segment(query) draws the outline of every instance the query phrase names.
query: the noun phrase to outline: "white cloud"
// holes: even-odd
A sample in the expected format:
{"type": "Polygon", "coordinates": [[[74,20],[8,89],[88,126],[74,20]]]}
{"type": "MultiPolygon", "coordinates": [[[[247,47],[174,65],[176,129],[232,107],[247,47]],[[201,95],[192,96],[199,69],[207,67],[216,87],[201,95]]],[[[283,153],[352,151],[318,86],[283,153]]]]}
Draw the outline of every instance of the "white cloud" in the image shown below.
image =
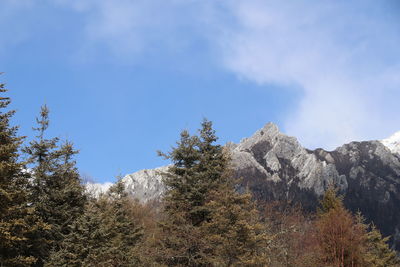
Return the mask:
{"type": "Polygon", "coordinates": [[[293,113],[288,115],[285,127],[288,133],[299,137],[303,144],[310,147],[320,146],[330,148],[352,140],[378,138],[400,128],[399,105],[390,101],[394,97],[400,98],[400,65],[396,65],[400,57],[398,50],[393,44],[400,42],[397,26],[386,20],[379,4],[365,1],[363,6],[339,1],[327,3],[319,1],[277,1],[243,0],[229,6],[238,22],[220,41],[224,50],[223,54],[225,65],[240,76],[261,84],[277,84],[289,87],[294,86],[302,88],[303,95],[293,113]]]}
{"type": "Polygon", "coordinates": [[[302,96],[292,114],[288,114],[284,128],[288,134],[298,136],[303,144],[310,147],[322,146],[328,149],[352,140],[381,138],[400,128],[399,105],[392,99],[400,96],[400,56],[397,46],[400,40],[397,25],[389,19],[384,4],[373,1],[305,1],[253,0],[222,1],[144,0],[118,0],[114,1],[100,0],[71,1],[59,0],[87,15],[86,33],[89,42],[106,44],[121,58],[142,53],[152,48],[161,49],[165,46],[172,50],[197,35],[206,38],[221,58],[225,67],[242,77],[261,84],[276,84],[280,86],[301,88],[302,96]],[[179,30],[183,25],[189,29],[183,32],[179,30]]]}
{"type": "Polygon", "coordinates": [[[108,0],[57,0],[58,5],[70,8],[83,15],[85,24],[84,25],[85,39],[83,45],[84,49],[83,53],[89,53],[97,46],[108,48],[117,59],[121,62],[125,61],[130,62],[135,61],[136,57],[142,56],[148,52],[156,50],[170,51],[184,49],[192,40],[193,34],[191,30],[195,30],[196,25],[201,16],[192,15],[209,5],[200,4],[195,0],[108,0]],[[188,33],[187,37],[184,33],[188,33]]]}
{"type": "MultiPolygon", "coordinates": [[[[400,129],[400,121],[398,100],[400,96],[400,54],[398,48],[400,41],[398,15],[383,5],[390,2],[366,0],[362,1],[322,1],[238,0],[234,1],[178,0],[53,0],[49,3],[69,8],[82,15],[84,39],[82,56],[99,47],[107,47],[119,61],[133,62],[135,57],[144,55],[150,50],[184,50],[188,44],[206,40],[216,56],[220,58],[224,67],[241,77],[263,85],[275,84],[281,87],[301,89],[302,93],[296,107],[290,109],[292,113],[288,114],[284,128],[287,133],[298,137],[303,144],[309,147],[321,146],[331,148],[348,141],[383,137],[400,129]]],[[[30,6],[35,1],[5,0],[15,8],[30,6]]]]}
{"type": "Polygon", "coordinates": [[[30,33],[25,24],[15,20],[16,15],[30,9],[35,6],[31,0],[2,0],[0,3],[0,30],[1,34],[0,45],[0,56],[4,56],[9,48],[22,42],[30,38],[30,33]]]}

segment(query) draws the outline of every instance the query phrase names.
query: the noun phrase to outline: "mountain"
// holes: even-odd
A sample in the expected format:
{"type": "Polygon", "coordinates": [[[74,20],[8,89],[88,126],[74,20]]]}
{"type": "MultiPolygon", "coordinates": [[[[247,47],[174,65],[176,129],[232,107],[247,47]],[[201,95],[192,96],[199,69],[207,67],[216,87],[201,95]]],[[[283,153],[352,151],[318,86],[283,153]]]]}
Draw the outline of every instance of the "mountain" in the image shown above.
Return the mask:
{"type": "Polygon", "coordinates": [[[237,177],[243,177],[243,186],[248,186],[257,200],[279,200],[302,204],[307,210],[315,210],[319,198],[331,184],[337,186],[345,197],[344,200],[346,207],[354,212],[361,211],[368,221],[373,221],[385,235],[392,235],[397,248],[400,248],[400,155],[391,151],[381,141],[350,142],[332,151],[326,151],[322,149],[310,150],[303,148],[296,139],[282,134],[274,124],[267,124],[264,128],[256,132],[252,137],[243,140],[237,145],[233,145],[232,155],[237,177]]]}
{"type": "MultiPolygon", "coordinates": [[[[301,146],[297,139],[281,133],[276,125],[269,123],[255,133],[252,137],[244,139],[238,144],[228,143],[227,147],[231,152],[236,178],[241,178],[242,182],[239,188],[249,188],[257,200],[262,201],[278,200],[293,203],[301,203],[306,210],[315,210],[319,199],[330,185],[336,185],[344,196],[345,206],[354,212],[361,211],[368,221],[374,222],[385,235],[391,235],[396,248],[400,250],[400,154],[398,154],[398,135],[382,141],[351,142],[331,151],[320,149],[310,150],[301,146]]],[[[143,201],[158,198],[162,195],[164,189],[160,173],[168,167],[153,170],[143,170],[127,176],[123,178],[128,190],[134,196],[143,201]]]]}

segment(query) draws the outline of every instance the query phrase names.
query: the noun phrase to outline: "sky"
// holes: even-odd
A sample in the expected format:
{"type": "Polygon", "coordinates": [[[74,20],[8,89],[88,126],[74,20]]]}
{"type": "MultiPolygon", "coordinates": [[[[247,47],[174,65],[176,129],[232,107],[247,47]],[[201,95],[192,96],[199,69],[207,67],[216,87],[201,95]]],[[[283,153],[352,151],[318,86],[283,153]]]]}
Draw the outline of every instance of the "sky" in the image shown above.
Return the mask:
{"type": "Polygon", "coordinates": [[[13,100],[11,107],[17,110],[13,121],[20,126],[19,134],[28,136],[27,142],[35,134],[31,131],[42,104],[49,106],[51,122],[47,137],[55,136],[72,141],[80,152],[77,159],[79,169],[84,176],[99,182],[114,181],[116,176],[169,164],[157,156],[156,150],[169,151],[178,139],[181,130],[188,129],[194,133],[204,117],[212,121],[222,144],[228,141],[238,142],[270,122],[276,123],[282,132],[297,137],[302,145],[308,148],[321,147],[330,150],[352,140],[384,139],[400,129],[400,2],[395,0],[316,1],[232,0],[0,0],[0,73],[0,82],[5,83],[13,100]]]}

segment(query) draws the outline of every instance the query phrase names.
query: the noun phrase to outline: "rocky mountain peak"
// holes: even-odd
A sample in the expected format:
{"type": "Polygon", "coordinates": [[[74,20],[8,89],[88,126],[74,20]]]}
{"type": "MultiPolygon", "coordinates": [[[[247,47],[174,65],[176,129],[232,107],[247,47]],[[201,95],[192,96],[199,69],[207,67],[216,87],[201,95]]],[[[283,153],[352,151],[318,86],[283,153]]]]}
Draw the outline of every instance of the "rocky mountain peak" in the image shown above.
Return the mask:
{"type": "Polygon", "coordinates": [[[276,154],[279,157],[284,158],[288,158],[305,151],[296,138],[288,136],[284,134],[279,130],[278,126],[272,123],[268,123],[261,129],[257,131],[249,138],[243,139],[235,149],[235,152],[248,152],[253,154],[258,161],[268,161],[268,155],[276,154]]]}
{"type": "Polygon", "coordinates": [[[256,185],[260,195],[269,195],[273,199],[293,201],[291,192],[293,184],[299,187],[295,190],[301,190],[318,195],[322,195],[326,188],[331,184],[338,184],[344,191],[347,187],[344,177],[338,174],[333,165],[333,158],[328,155],[323,156],[331,161],[320,161],[320,156],[324,153],[320,151],[319,156],[312,151],[303,148],[296,138],[288,136],[279,131],[278,127],[272,123],[268,123],[249,138],[243,140],[232,150],[232,157],[238,176],[243,178],[245,184],[251,183],[256,185]],[[277,192],[267,192],[272,188],[279,188],[279,194],[274,194],[277,192]]]}
{"type": "Polygon", "coordinates": [[[239,144],[240,145],[244,145],[251,146],[251,144],[254,144],[264,140],[268,140],[270,142],[277,141],[278,136],[283,135],[279,130],[278,126],[273,123],[269,122],[271,123],[268,123],[262,128],[256,131],[251,137],[242,139],[239,144]]]}

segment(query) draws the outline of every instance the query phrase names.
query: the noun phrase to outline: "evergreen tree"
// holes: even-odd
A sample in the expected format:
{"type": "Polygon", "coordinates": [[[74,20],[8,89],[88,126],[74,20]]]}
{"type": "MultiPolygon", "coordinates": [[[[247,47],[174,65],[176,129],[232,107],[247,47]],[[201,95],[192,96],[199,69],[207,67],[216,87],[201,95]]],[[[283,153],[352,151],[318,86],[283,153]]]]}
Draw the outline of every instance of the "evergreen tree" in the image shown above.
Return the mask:
{"type": "Polygon", "coordinates": [[[396,252],[391,249],[388,244],[389,237],[383,238],[379,230],[372,224],[371,230],[367,234],[367,247],[365,256],[367,264],[366,266],[375,267],[396,267],[400,266],[400,262],[396,254],[396,252]]]}
{"type": "Polygon", "coordinates": [[[50,229],[39,231],[31,238],[33,243],[32,250],[34,254],[38,259],[36,266],[42,266],[51,252],[50,251],[57,250],[61,241],[69,232],[69,227],[83,212],[86,199],[79,175],[73,159],[74,155],[78,153],[69,142],[59,145],[59,138],[45,139],[45,133],[49,126],[49,109],[45,106],[41,108],[40,118],[37,119],[38,127],[33,129],[38,132],[37,138],[30,142],[29,146],[24,148],[24,152],[28,155],[32,170],[32,181],[30,201],[31,201],[36,213],[44,222],[50,226],[50,229]]]}
{"type": "MultiPolygon", "coordinates": [[[[37,260],[29,254],[29,236],[38,229],[46,226],[34,217],[33,208],[29,206],[27,191],[29,180],[29,176],[23,163],[19,162],[19,150],[24,138],[16,136],[18,127],[10,126],[10,120],[15,112],[13,111],[3,111],[10,103],[10,99],[7,97],[0,96],[0,266],[29,266],[37,260]]],[[[5,93],[4,84],[0,84],[0,93],[5,93]]]]}
{"type": "Polygon", "coordinates": [[[224,151],[222,146],[215,144],[217,138],[210,121],[204,120],[198,136],[192,136],[186,131],[182,131],[180,140],[170,153],[162,155],[171,160],[173,164],[165,175],[164,181],[167,187],[164,200],[164,213],[165,217],[161,222],[160,252],[159,261],[169,266],[210,266],[214,264],[228,264],[220,266],[229,266],[229,264],[251,262],[250,257],[253,261],[261,235],[258,231],[258,226],[252,219],[257,218],[256,211],[250,203],[249,195],[240,196],[234,190],[233,183],[229,182],[229,167],[230,159],[224,151]],[[232,243],[240,247],[231,252],[225,243],[228,239],[232,243]],[[234,217],[230,217],[234,214],[223,205],[227,205],[238,213],[234,217]],[[230,223],[224,225],[225,221],[230,223]]]}
{"type": "Polygon", "coordinates": [[[269,261],[267,253],[267,244],[271,239],[260,222],[259,214],[252,201],[250,193],[242,194],[235,192],[232,181],[227,181],[220,185],[218,189],[210,193],[209,200],[206,204],[206,207],[211,210],[210,219],[201,226],[201,230],[203,234],[207,247],[206,253],[212,266],[266,266],[269,261]]]}
{"type": "Polygon", "coordinates": [[[133,199],[131,199],[125,191],[123,182],[121,180],[116,184],[110,188],[108,196],[109,200],[109,204],[104,215],[106,231],[109,237],[108,240],[103,258],[100,262],[104,262],[105,266],[136,266],[138,263],[138,257],[136,253],[137,247],[143,235],[142,226],[137,225],[136,218],[133,218],[130,209],[133,204],[133,199]]]}
{"type": "Polygon", "coordinates": [[[207,169],[207,164],[216,165],[226,165],[225,158],[219,157],[220,162],[216,163],[217,159],[222,153],[222,147],[218,145],[214,145],[216,138],[211,126],[211,122],[205,120],[200,131],[200,136],[191,136],[186,130],[182,131],[180,140],[177,144],[177,147],[167,154],[159,153],[164,157],[171,160],[173,164],[164,175],[164,182],[167,188],[164,200],[164,209],[165,217],[161,224],[161,228],[163,232],[161,243],[162,248],[161,253],[162,262],[170,266],[205,266],[209,264],[205,256],[204,251],[206,245],[199,226],[208,218],[210,211],[205,205],[208,191],[212,189],[216,179],[222,175],[224,168],[219,169],[213,168],[207,169]],[[207,158],[216,160],[215,162],[208,162],[207,158]]]}
{"type": "Polygon", "coordinates": [[[320,202],[320,207],[318,207],[318,212],[320,215],[325,214],[332,210],[336,209],[340,209],[344,208],[343,203],[343,196],[339,195],[338,196],[338,192],[336,188],[332,186],[330,186],[326,191],[323,197],[323,198],[320,202]]]}
{"type": "Polygon", "coordinates": [[[70,232],[62,242],[60,246],[60,250],[52,254],[46,266],[94,266],[106,267],[110,266],[121,267],[137,266],[139,262],[138,258],[137,247],[142,237],[142,227],[138,225],[130,210],[134,205],[133,201],[126,193],[122,182],[119,182],[112,187],[107,195],[102,195],[97,199],[92,199],[88,204],[85,212],[71,227],[70,232]]]}
{"type": "Polygon", "coordinates": [[[57,266],[69,266],[73,267],[90,266],[95,266],[95,262],[91,263],[87,260],[88,258],[93,259],[92,252],[101,252],[101,245],[107,242],[107,233],[104,232],[103,223],[103,216],[102,218],[104,203],[103,199],[98,201],[90,201],[87,205],[84,214],[75,221],[70,227],[70,233],[62,240],[58,249],[52,252],[45,265],[50,267],[57,266]]]}
{"type": "Polygon", "coordinates": [[[164,182],[168,190],[165,196],[165,209],[166,213],[184,212],[187,219],[195,226],[200,224],[206,220],[209,212],[205,206],[206,197],[208,192],[216,188],[219,184],[221,178],[226,170],[228,159],[224,156],[223,149],[220,145],[213,144],[218,140],[212,127],[211,121],[203,120],[202,127],[199,131],[200,136],[191,136],[186,130],[181,132],[181,140],[177,143],[177,147],[167,154],[159,153],[164,157],[171,160],[173,164],[165,175],[164,182]]]}

